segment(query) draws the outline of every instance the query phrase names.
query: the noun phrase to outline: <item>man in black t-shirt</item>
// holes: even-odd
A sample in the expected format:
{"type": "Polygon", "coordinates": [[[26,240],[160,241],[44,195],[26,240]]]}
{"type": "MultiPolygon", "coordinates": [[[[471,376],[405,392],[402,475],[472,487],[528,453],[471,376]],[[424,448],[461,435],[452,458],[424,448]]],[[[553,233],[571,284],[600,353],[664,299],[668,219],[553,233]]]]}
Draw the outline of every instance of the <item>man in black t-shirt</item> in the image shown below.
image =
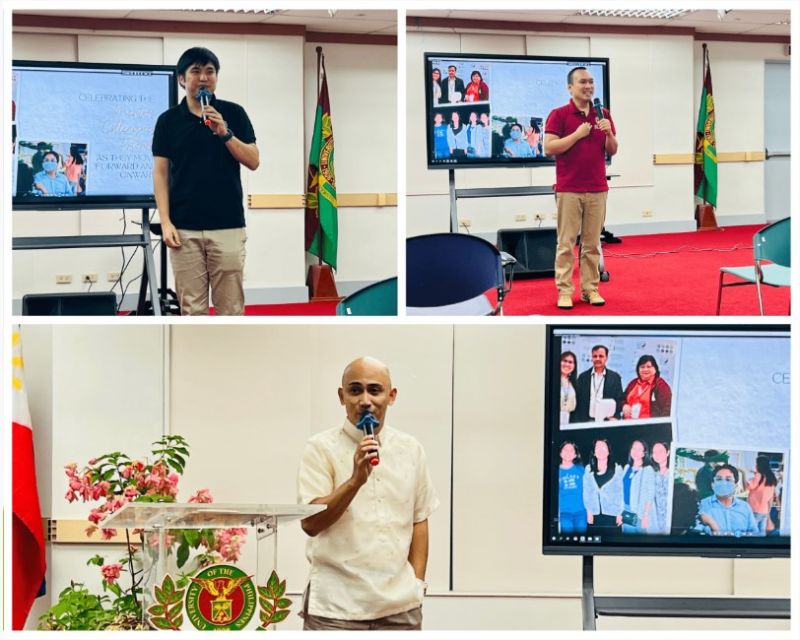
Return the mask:
{"type": "Polygon", "coordinates": [[[164,243],[171,249],[170,254],[182,315],[208,315],[210,286],[213,306],[217,315],[242,315],[244,308],[243,275],[246,235],[239,164],[254,171],[259,165],[259,154],[253,129],[245,110],[237,104],[214,97],[220,65],[218,58],[208,49],[197,47],[184,51],[176,66],[179,83],[186,91],[186,96],[178,105],[159,115],[152,142],[154,191],[161,222],[164,243]],[[198,95],[203,88],[212,94],[206,106],[202,105],[198,95]]]}

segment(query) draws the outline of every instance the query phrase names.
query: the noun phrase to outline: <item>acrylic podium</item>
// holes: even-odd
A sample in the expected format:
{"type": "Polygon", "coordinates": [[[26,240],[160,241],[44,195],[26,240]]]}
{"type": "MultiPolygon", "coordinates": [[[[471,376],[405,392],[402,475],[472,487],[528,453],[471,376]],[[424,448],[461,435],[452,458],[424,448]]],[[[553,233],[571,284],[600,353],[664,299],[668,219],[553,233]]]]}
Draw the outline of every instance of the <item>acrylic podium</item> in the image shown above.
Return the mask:
{"type": "Polygon", "coordinates": [[[142,530],[141,570],[142,608],[145,624],[158,629],[238,630],[265,627],[282,620],[288,615],[288,600],[283,597],[285,581],[280,582],[276,575],[278,531],[279,525],[308,517],[325,509],[324,505],[157,503],[133,502],[126,505],[103,522],[103,527],[142,530]],[[178,555],[187,564],[187,547],[182,554],[172,547],[176,532],[181,532],[183,540],[196,541],[200,535],[212,536],[214,531],[245,528],[248,533],[241,557],[235,561],[206,565],[195,571],[186,567],[178,569],[178,555]],[[260,544],[271,537],[272,544],[260,544]]]}

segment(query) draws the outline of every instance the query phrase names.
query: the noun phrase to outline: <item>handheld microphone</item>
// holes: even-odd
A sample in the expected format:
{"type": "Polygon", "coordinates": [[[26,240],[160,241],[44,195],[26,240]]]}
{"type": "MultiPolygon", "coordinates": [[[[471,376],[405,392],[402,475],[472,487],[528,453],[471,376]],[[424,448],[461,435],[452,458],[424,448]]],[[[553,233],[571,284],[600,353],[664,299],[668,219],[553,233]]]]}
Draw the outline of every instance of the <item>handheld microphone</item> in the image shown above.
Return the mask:
{"type": "Polygon", "coordinates": [[[604,119],[603,109],[602,104],[599,98],[594,98],[593,104],[596,112],[597,120],[604,119]]]}
{"type": "Polygon", "coordinates": [[[214,95],[207,87],[203,86],[199,90],[197,94],[196,99],[200,102],[201,106],[201,116],[205,125],[208,126],[211,124],[211,120],[207,117],[205,113],[205,109],[209,106],[211,97],[214,95]]]}
{"type": "MultiPolygon", "coordinates": [[[[370,411],[365,410],[356,425],[357,428],[363,431],[367,435],[374,437],[375,428],[379,426],[379,422],[370,411]]],[[[379,451],[376,448],[376,457],[370,459],[370,464],[373,466],[377,466],[380,462],[379,451]]]]}

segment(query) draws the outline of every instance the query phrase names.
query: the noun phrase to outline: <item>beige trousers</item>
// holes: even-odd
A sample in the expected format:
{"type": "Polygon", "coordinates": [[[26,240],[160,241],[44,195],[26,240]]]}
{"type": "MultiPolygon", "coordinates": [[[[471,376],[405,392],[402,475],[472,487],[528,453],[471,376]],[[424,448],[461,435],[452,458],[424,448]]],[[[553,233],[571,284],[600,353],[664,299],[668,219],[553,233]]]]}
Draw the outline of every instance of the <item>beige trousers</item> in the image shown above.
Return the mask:
{"type": "Polygon", "coordinates": [[[561,192],[557,194],[557,246],[555,264],[555,276],[557,289],[560,294],[572,295],[574,290],[573,280],[574,250],[578,234],[581,236],[580,269],[581,291],[585,292],[596,291],[599,285],[600,237],[605,219],[607,192],[591,192],[583,193],[561,192]]]}
{"type": "Polygon", "coordinates": [[[381,630],[421,630],[422,622],[422,607],[420,606],[405,612],[370,620],[343,620],[308,614],[309,586],[308,584],[303,597],[303,607],[301,615],[304,619],[303,630],[311,630],[315,631],[326,630],[349,630],[358,631],[381,630]]]}
{"type": "Polygon", "coordinates": [[[243,271],[246,253],[245,246],[247,238],[245,228],[238,228],[201,231],[178,229],[182,247],[169,251],[182,315],[209,315],[209,286],[211,290],[211,299],[216,315],[244,315],[243,271]]]}

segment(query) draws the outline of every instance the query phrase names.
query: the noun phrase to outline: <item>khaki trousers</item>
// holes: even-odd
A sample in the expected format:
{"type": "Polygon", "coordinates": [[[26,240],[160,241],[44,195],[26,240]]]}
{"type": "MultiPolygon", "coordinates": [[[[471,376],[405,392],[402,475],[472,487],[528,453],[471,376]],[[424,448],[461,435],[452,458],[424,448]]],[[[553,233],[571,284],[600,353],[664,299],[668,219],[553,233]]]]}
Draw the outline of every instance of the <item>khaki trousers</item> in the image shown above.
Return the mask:
{"type": "Polygon", "coordinates": [[[182,315],[209,315],[209,286],[211,290],[211,299],[217,315],[244,315],[243,271],[245,258],[246,230],[242,228],[199,231],[178,229],[182,247],[170,250],[170,256],[182,315]]]}
{"type": "Polygon", "coordinates": [[[572,295],[574,290],[573,279],[574,249],[578,235],[581,235],[580,270],[581,291],[586,292],[596,291],[599,285],[600,237],[605,219],[607,192],[592,192],[582,193],[560,192],[557,196],[557,246],[555,264],[555,274],[556,284],[559,294],[572,295]]]}
{"type": "Polygon", "coordinates": [[[303,609],[301,615],[304,619],[303,630],[311,630],[315,631],[326,630],[351,630],[358,631],[381,630],[421,630],[422,620],[422,607],[420,606],[405,612],[370,620],[344,620],[312,615],[308,613],[309,584],[304,592],[303,609]]]}

